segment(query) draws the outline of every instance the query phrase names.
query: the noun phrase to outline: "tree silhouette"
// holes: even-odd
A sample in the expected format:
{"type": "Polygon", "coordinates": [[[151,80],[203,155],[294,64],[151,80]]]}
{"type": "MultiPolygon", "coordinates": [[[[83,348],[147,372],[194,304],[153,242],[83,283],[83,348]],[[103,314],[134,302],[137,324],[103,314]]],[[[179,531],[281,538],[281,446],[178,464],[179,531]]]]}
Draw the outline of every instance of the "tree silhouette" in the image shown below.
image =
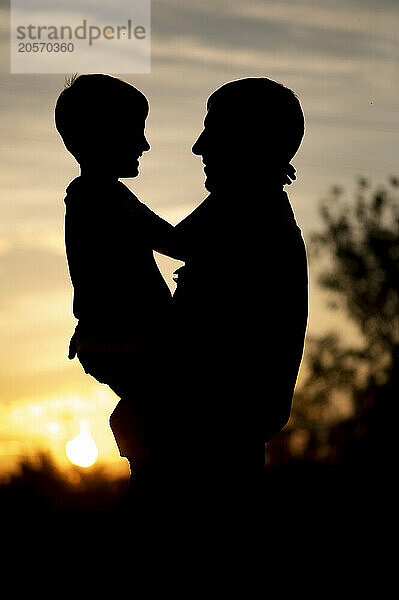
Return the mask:
{"type": "Polygon", "coordinates": [[[358,344],[350,344],[333,332],[322,337],[308,339],[305,353],[306,375],[295,396],[292,420],[269,450],[269,463],[286,462],[296,458],[306,461],[323,461],[330,464],[356,465],[357,472],[374,470],[374,475],[386,473],[392,468],[396,427],[394,416],[399,379],[399,180],[392,176],[385,185],[373,189],[369,181],[364,178],[358,179],[353,199],[341,187],[334,186],[320,205],[322,230],[312,235],[309,241],[311,268],[315,267],[319,284],[327,292],[329,309],[342,311],[359,329],[358,344]],[[341,399],[345,399],[348,411],[344,418],[337,410],[341,399]]]}
{"type": "Polygon", "coordinates": [[[320,285],[330,291],[335,302],[331,307],[340,306],[346,310],[348,317],[356,323],[364,337],[364,353],[368,360],[371,373],[386,380],[397,367],[399,352],[399,206],[397,193],[398,179],[390,178],[390,186],[371,191],[369,184],[365,179],[359,179],[354,203],[347,201],[341,188],[334,188],[326,200],[321,203],[321,213],[324,223],[324,231],[313,236],[311,242],[317,253],[329,252],[332,259],[331,267],[318,276],[320,285]]]}

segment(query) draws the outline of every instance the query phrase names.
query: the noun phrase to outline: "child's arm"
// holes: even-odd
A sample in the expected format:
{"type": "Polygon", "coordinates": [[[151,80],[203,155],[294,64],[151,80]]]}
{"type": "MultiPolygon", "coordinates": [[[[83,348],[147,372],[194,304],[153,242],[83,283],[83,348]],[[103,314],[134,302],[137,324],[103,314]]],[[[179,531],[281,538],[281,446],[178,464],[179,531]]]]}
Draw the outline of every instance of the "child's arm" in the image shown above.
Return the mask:
{"type": "Polygon", "coordinates": [[[192,215],[188,216],[175,227],[154,212],[137,198],[131,191],[124,187],[123,190],[124,196],[119,206],[119,219],[121,225],[127,225],[130,231],[136,228],[138,233],[150,245],[152,249],[165,255],[180,260],[185,261],[190,253],[190,236],[187,234],[185,225],[190,219],[192,215]]]}
{"type": "Polygon", "coordinates": [[[186,257],[186,253],[182,243],[181,243],[175,227],[154,212],[144,204],[140,202],[138,208],[140,212],[141,222],[145,229],[144,233],[149,241],[153,250],[176,259],[185,261],[186,257]]]}

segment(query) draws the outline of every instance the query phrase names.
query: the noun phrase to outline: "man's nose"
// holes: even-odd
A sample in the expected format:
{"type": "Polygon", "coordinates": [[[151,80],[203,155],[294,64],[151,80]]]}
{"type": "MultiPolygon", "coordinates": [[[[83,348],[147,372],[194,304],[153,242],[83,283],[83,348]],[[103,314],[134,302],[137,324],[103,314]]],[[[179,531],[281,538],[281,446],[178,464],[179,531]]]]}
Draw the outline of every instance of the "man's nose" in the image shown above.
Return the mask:
{"type": "Polygon", "coordinates": [[[196,155],[202,155],[203,153],[204,139],[204,134],[205,132],[203,131],[198,138],[194,144],[192,148],[192,152],[196,155]]]}

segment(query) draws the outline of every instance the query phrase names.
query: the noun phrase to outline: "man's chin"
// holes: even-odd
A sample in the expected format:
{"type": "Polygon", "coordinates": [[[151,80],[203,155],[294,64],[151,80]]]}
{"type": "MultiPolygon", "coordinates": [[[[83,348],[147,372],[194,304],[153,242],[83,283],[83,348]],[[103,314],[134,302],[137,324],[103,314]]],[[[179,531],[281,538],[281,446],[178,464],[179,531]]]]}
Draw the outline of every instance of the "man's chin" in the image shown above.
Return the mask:
{"type": "Polygon", "coordinates": [[[214,191],[217,186],[217,180],[215,180],[215,177],[209,174],[207,174],[206,177],[204,184],[205,188],[210,192],[214,191]]]}
{"type": "Polygon", "coordinates": [[[208,175],[205,180],[204,185],[206,189],[210,192],[214,192],[219,189],[223,189],[225,187],[225,183],[222,180],[208,175]]]}

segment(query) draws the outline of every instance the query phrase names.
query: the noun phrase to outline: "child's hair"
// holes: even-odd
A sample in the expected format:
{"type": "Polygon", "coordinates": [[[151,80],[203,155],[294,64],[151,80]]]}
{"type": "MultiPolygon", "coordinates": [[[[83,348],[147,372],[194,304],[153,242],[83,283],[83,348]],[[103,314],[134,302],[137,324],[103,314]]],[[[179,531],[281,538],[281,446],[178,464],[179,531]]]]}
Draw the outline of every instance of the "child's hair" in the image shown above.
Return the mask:
{"type": "Polygon", "coordinates": [[[301,143],[304,134],[305,124],[303,112],[299,101],[293,91],[279,83],[264,77],[247,78],[230,82],[217,89],[209,98],[207,104],[208,109],[221,107],[226,118],[230,119],[233,125],[244,122],[261,136],[270,138],[275,145],[281,149],[281,153],[289,160],[295,155],[301,143]]]}
{"type": "Polygon", "coordinates": [[[137,115],[146,117],[149,109],[147,100],[143,94],[133,86],[116,77],[105,74],[90,74],[80,75],[76,74],[66,81],[65,87],[58,97],[55,108],[55,125],[63,140],[66,147],[79,162],[84,155],[84,148],[88,149],[87,140],[93,140],[93,144],[97,143],[101,135],[105,135],[107,131],[117,123],[122,121],[128,115],[137,115]]]}

